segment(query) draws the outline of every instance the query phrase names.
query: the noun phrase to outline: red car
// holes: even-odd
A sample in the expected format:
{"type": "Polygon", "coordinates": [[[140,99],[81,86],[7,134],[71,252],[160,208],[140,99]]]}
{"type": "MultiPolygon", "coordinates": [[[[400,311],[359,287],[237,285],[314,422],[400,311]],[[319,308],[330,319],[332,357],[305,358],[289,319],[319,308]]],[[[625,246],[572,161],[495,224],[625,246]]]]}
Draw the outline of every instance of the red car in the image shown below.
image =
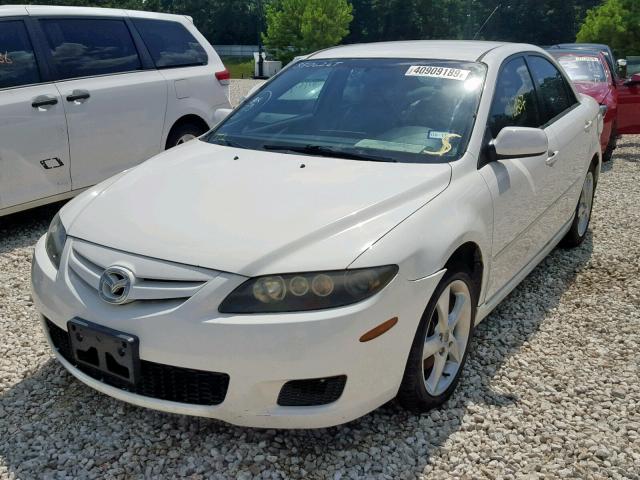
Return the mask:
{"type": "Polygon", "coordinates": [[[566,71],[578,92],[591,96],[602,106],[606,107],[606,112],[604,118],[604,128],[601,138],[601,144],[604,161],[610,160],[617,143],[617,136],[625,134],[640,134],[640,75],[636,74],[629,79],[616,79],[603,53],[597,51],[552,49],[548,52],[553,55],[566,71]]]}

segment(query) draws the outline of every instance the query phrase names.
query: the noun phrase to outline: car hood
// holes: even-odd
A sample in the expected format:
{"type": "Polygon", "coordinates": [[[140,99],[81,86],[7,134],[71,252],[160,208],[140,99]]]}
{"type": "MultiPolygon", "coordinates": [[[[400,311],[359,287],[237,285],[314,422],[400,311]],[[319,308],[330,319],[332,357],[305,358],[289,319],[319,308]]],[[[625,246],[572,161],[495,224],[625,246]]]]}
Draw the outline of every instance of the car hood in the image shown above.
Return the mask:
{"type": "Polygon", "coordinates": [[[451,168],[448,164],[411,164],[359,161],[236,149],[195,141],[159,155],[85,195],[78,205],[70,206],[70,214],[62,217],[70,236],[127,252],[170,261],[251,276],[258,274],[345,268],[378,239],[444,190],[450,182],[451,168]]]}
{"type": "Polygon", "coordinates": [[[576,90],[580,93],[590,96],[596,100],[599,104],[603,103],[610,90],[610,86],[606,83],[600,82],[575,82],[574,85],[576,90]]]}

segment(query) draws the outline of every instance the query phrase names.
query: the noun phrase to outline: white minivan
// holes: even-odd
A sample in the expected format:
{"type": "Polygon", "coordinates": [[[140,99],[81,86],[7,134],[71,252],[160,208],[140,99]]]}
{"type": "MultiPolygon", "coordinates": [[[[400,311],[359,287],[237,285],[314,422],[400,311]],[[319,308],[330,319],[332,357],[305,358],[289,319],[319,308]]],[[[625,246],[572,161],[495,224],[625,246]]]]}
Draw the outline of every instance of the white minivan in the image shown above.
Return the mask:
{"type": "Polygon", "coordinates": [[[37,6],[0,6],[0,216],[71,197],[83,190],[164,150],[203,134],[214,125],[214,113],[217,109],[229,107],[229,75],[217,53],[186,16],[108,9],[37,6]]]}

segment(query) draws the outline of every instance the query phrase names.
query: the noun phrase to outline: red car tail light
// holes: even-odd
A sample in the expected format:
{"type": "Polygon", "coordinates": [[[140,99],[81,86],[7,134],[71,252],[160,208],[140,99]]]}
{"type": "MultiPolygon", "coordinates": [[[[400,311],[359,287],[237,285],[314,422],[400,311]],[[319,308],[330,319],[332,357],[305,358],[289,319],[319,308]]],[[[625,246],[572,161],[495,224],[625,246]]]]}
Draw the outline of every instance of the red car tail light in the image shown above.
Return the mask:
{"type": "Polygon", "coordinates": [[[221,85],[229,85],[230,81],[230,72],[225,68],[224,70],[216,72],[215,75],[218,81],[219,81],[221,85]]]}

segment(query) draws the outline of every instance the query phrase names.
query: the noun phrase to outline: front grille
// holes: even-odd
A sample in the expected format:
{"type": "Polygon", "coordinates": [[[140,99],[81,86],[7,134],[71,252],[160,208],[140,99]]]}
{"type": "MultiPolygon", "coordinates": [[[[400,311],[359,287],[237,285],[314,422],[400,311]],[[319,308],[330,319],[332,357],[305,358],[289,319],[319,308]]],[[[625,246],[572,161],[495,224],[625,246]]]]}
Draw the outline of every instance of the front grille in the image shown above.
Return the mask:
{"type": "MultiPolygon", "coordinates": [[[[194,280],[138,277],[132,285],[128,297],[130,301],[146,302],[173,301],[179,304],[195,295],[214,275],[210,272],[206,274],[199,271],[194,273],[187,267],[182,266],[178,267],[159,263],[157,267],[162,266],[168,275],[185,276],[184,269],[190,272],[186,275],[193,275],[194,280]]],[[[74,282],[81,281],[85,285],[98,293],[100,286],[100,279],[108,266],[100,265],[81,254],[77,248],[71,248],[68,262],[70,277],[74,282]]],[[[121,254],[113,259],[117,263],[118,259],[124,258],[125,254],[121,254]]],[[[78,245],[82,247],[83,243],[78,245]]]]}
{"type": "Polygon", "coordinates": [[[280,392],[278,399],[278,405],[283,406],[312,406],[325,405],[334,402],[342,395],[346,382],[347,377],[343,375],[339,376],[316,379],[296,380],[285,383],[280,392]]]}
{"type": "Polygon", "coordinates": [[[136,385],[132,385],[87,366],[77,364],[74,358],[67,332],[46,319],[46,323],[52,343],[61,355],[76,368],[93,378],[111,386],[140,395],[170,401],[198,405],[218,405],[224,401],[229,383],[229,376],[223,373],[211,372],[171,366],[142,360],[140,362],[140,377],[136,385]]]}

